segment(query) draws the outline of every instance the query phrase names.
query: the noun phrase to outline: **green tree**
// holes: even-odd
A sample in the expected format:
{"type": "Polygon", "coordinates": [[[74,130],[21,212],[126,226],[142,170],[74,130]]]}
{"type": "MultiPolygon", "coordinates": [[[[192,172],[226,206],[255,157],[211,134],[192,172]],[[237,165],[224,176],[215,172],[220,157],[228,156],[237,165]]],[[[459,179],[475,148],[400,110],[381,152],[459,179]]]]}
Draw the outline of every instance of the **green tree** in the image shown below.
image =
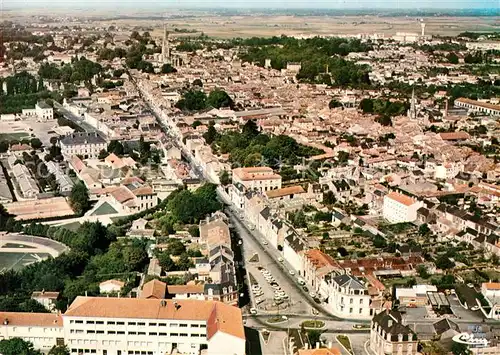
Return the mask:
{"type": "Polygon", "coordinates": [[[331,109],[335,108],[342,107],[341,101],[340,103],[337,99],[332,99],[329,103],[329,108],[331,109]]]}
{"type": "Polygon", "coordinates": [[[455,52],[450,52],[446,57],[449,62],[453,64],[457,64],[459,63],[459,59],[455,52]]]}
{"type": "Polygon", "coordinates": [[[430,229],[428,225],[425,223],[420,226],[418,231],[421,236],[425,236],[429,234],[430,233],[430,229]]]}
{"type": "Polygon", "coordinates": [[[199,88],[203,87],[203,81],[202,83],[201,79],[197,78],[199,79],[195,79],[192,83],[192,86],[201,87],[199,88]]]}
{"type": "Polygon", "coordinates": [[[70,355],[69,349],[65,346],[53,346],[49,352],[48,355],[70,355]]]}
{"type": "Polygon", "coordinates": [[[108,156],[108,152],[106,150],[102,149],[99,153],[98,158],[99,160],[103,160],[104,159],[108,156]]]}
{"type": "Polygon", "coordinates": [[[212,91],[211,91],[207,99],[207,105],[215,108],[228,107],[232,108],[234,107],[234,103],[230,96],[224,91],[220,89],[216,89],[212,91]]]}
{"type": "Polygon", "coordinates": [[[311,348],[315,348],[317,343],[319,343],[321,338],[322,332],[323,331],[312,329],[311,330],[307,330],[307,337],[309,341],[311,348]]]}
{"type": "Polygon", "coordinates": [[[360,108],[363,112],[364,113],[373,113],[374,111],[374,102],[372,99],[364,98],[366,99],[362,99],[360,103],[360,108]]]}
{"type": "Polygon", "coordinates": [[[216,130],[213,122],[210,122],[207,132],[204,133],[203,136],[207,144],[210,145],[217,139],[218,134],[216,130]]]}
{"type": "Polygon", "coordinates": [[[451,351],[453,354],[454,355],[470,355],[471,353],[471,352],[466,344],[462,344],[457,342],[452,342],[451,351]]]}
{"type": "Polygon", "coordinates": [[[41,139],[35,138],[31,138],[30,143],[32,148],[35,149],[39,149],[41,148],[43,144],[42,143],[40,140],[41,139]]]}
{"type": "Polygon", "coordinates": [[[188,231],[193,238],[198,238],[200,237],[200,233],[198,225],[193,225],[188,228],[188,231]]]}
{"type": "Polygon", "coordinates": [[[182,98],[177,102],[175,106],[180,109],[184,111],[196,111],[204,109],[207,107],[207,98],[206,94],[202,91],[198,90],[189,90],[183,94],[182,98]]]}
{"type": "Polygon", "coordinates": [[[435,262],[437,268],[444,270],[453,268],[455,265],[455,263],[445,254],[443,254],[438,256],[435,262]]]}
{"type": "Polygon", "coordinates": [[[242,129],[242,133],[247,139],[251,139],[259,135],[259,129],[255,121],[256,120],[250,120],[246,122],[242,129]]]}
{"type": "Polygon", "coordinates": [[[220,173],[219,180],[220,178],[220,183],[225,186],[230,184],[231,183],[231,179],[228,172],[225,170],[224,170],[220,173]]]}
{"type": "Polygon", "coordinates": [[[417,271],[420,277],[424,279],[427,279],[431,276],[430,275],[426,266],[424,265],[418,265],[417,267],[417,271]]]}
{"type": "Polygon", "coordinates": [[[0,141],[0,153],[4,153],[8,151],[9,147],[9,143],[10,142],[4,140],[0,141]]]}
{"type": "Polygon", "coordinates": [[[34,349],[33,344],[25,341],[19,338],[14,338],[7,340],[0,340],[0,354],[5,355],[41,355],[40,351],[34,349]]]}
{"type": "Polygon", "coordinates": [[[69,197],[69,201],[72,208],[76,214],[81,215],[90,208],[90,203],[88,191],[87,187],[82,182],[78,182],[80,183],[75,184],[72,189],[69,197]]]}
{"type": "Polygon", "coordinates": [[[174,73],[177,72],[177,68],[176,70],[171,64],[167,63],[168,64],[163,64],[161,69],[161,73],[164,74],[174,73]]]}

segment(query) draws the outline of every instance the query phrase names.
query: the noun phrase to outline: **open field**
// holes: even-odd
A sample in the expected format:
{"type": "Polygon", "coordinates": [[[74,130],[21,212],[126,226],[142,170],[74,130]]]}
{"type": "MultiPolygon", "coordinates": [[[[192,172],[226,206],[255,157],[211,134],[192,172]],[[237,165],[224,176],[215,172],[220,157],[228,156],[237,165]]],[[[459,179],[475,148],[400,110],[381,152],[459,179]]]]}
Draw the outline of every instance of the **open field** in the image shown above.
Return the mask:
{"type": "Polygon", "coordinates": [[[30,135],[26,132],[15,132],[11,133],[0,133],[0,141],[4,140],[7,141],[17,140],[19,141],[26,138],[26,139],[30,139],[30,135]]]}
{"type": "Polygon", "coordinates": [[[51,256],[45,253],[39,253],[35,254],[31,253],[0,253],[0,272],[7,270],[18,270],[26,266],[31,264],[45,259],[51,256]]]}
{"type": "MultiPolygon", "coordinates": [[[[130,13],[125,9],[120,9],[120,18],[115,12],[111,13],[104,10],[91,10],[83,12],[75,9],[64,9],[64,16],[82,17],[81,21],[69,22],[61,21],[43,22],[49,26],[78,25],[92,30],[105,26],[127,27],[136,26],[138,30],[147,30],[154,36],[159,38],[162,34],[163,23],[162,16],[170,17],[165,21],[173,37],[180,37],[193,34],[172,32],[175,28],[201,32],[212,37],[223,38],[282,35],[299,36],[328,35],[353,35],[363,33],[379,33],[388,36],[393,35],[397,32],[415,32],[420,33],[420,23],[421,17],[414,15],[391,17],[392,13],[386,13],[387,17],[374,14],[360,15],[342,15],[318,12],[318,16],[304,15],[280,14],[272,12],[250,12],[238,14],[232,14],[215,13],[211,11],[167,10],[142,10],[137,9],[130,13]]],[[[426,34],[450,36],[466,31],[500,31],[500,16],[469,16],[429,16],[423,18],[426,24],[426,34]]],[[[33,22],[34,9],[8,11],[10,20],[24,23],[33,22]]],[[[36,10],[36,15],[59,15],[56,8],[36,10]]]]}

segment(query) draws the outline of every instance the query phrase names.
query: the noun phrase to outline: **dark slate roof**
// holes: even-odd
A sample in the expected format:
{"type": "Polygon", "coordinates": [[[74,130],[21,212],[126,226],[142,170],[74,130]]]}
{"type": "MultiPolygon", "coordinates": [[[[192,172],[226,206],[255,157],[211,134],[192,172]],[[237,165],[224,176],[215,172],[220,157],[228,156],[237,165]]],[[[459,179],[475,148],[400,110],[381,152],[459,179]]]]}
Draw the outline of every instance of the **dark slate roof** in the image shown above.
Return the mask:
{"type": "Polygon", "coordinates": [[[71,145],[92,144],[98,144],[107,143],[104,139],[95,132],[89,132],[91,133],[83,132],[77,132],[66,136],[61,139],[61,143],[65,145],[71,145]]]}
{"type": "Polygon", "coordinates": [[[449,318],[445,318],[433,324],[433,326],[437,334],[440,335],[445,332],[451,329],[452,330],[459,333],[460,329],[458,325],[454,322],[448,319],[449,318]]]}
{"type": "Polygon", "coordinates": [[[278,230],[282,228],[283,222],[282,224],[281,220],[277,219],[273,221],[273,224],[278,230]]]}
{"type": "Polygon", "coordinates": [[[423,207],[422,207],[417,210],[417,214],[422,215],[426,217],[430,216],[429,215],[429,210],[427,208],[423,207]]]}
{"type": "Polygon", "coordinates": [[[267,220],[270,216],[270,212],[271,212],[269,208],[270,207],[265,207],[260,213],[260,214],[263,218],[267,220]]]}
{"type": "Polygon", "coordinates": [[[296,252],[299,252],[305,249],[305,247],[301,239],[295,235],[293,234],[288,235],[285,239],[289,244],[292,249],[296,252]]]}
{"type": "Polygon", "coordinates": [[[382,330],[391,335],[391,341],[398,341],[398,335],[401,334],[403,335],[403,340],[408,340],[408,336],[413,333],[409,327],[402,324],[402,317],[400,312],[394,310],[388,311],[388,310],[380,313],[374,316],[373,321],[381,326],[382,330]]]}
{"type": "Polygon", "coordinates": [[[341,287],[347,287],[353,289],[360,290],[364,290],[365,288],[363,285],[358,279],[353,276],[345,274],[341,275],[340,275],[333,278],[333,281],[339,285],[341,287]]]}

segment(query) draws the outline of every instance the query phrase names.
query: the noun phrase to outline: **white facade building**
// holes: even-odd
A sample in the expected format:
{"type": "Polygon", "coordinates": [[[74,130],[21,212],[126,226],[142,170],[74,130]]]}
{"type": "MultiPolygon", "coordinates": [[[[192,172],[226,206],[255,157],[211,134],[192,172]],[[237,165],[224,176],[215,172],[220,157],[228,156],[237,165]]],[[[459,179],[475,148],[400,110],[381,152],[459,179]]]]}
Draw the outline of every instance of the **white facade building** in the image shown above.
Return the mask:
{"type": "Polygon", "coordinates": [[[246,168],[239,168],[233,169],[232,174],[232,178],[233,184],[241,183],[247,190],[255,190],[263,193],[264,192],[281,188],[282,184],[282,179],[280,175],[275,173],[271,168],[267,167],[250,167],[246,168]]]}
{"type": "Polygon", "coordinates": [[[70,135],[64,137],[60,140],[61,152],[63,155],[69,157],[75,155],[81,155],[85,159],[94,159],[98,158],[100,151],[107,149],[107,144],[105,140],[95,132],[90,133],[74,133],[70,135]]]}
{"type": "Polygon", "coordinates": [[[173,353],[198,355],[202,350],[208,355],[244,355],[246,343],[241,312],[239,308],[213,301],[140,299],[135,298],[77,297],[62,317],[51,314],[0,312],[3,321],[0,333],[0,340],[17,337],[33,342],[35,348],[47,351],[56,344],[66,345],[72,355],[85,354],[110,355],[165,355],[173,353]]]}
{"type": "Polygon", "coordinates": [[[33,343],[34,348],[47,352],[55,345],[64,343],[63,318],[59,315],[48,313],[32,313],[10,312],[0,312],[0,340],[15,338],[20,338],[26,341],[33,343]]]}
{"type": "Polygon", "coordinates": [[[383,217],[387,220],[392,223],[396,223],[411,222],[417,220],[417,210],[424,205],[423,203],[415,200],[405,195],[396,192],[392,192],[384,196],[383,209],[383,217]]]}
{"type": "Polygon", "coordinates": [[[402,323],[402,315],[397,311],[383,311],[373,317],[371,325],[370,336],[370,348],[375,355],[388,355],[392,354],[405,355],[416,355],[418,350],[418,341],[416,336],[410,328],[402,323]]]}
{"type": "Polygon", "coordinates": [[[345,274],[333,277],[328,282],[329,286],[328,305],[333,314],[343,318],[360,319],[371,319],[373,315],[372,310],[370,307],[371,299],[367,288],[360,280],[353,276],[345,274]]]}
{"type": "Polygon", "coordinates": [[[446,164],[439,165],[435,167],[435,178],[442,179],[446,180],[454,178],[462,171],[464,167],[462,163],[444,163],[446,164]]]}
{"type": "Polygon", "coordinates": [[[43,102],[41,102],[36,104],[34,109],[23,109],[22,111],[22,115],[25,116],[32,117],[36,117],[42,120],[51,120],[54,118],[53,115],[53,108],[43,102]]]}

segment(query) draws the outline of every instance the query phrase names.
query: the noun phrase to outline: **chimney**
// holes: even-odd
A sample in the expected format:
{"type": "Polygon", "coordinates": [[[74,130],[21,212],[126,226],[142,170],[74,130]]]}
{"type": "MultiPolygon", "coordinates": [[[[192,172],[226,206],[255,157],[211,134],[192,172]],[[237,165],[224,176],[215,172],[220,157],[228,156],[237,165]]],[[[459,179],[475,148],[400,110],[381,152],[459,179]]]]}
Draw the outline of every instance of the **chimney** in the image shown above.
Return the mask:
{"type": "Polygon", "coordinates": [[[87,297],[87,291],[85,291],[85,297],[87,297]]]}

